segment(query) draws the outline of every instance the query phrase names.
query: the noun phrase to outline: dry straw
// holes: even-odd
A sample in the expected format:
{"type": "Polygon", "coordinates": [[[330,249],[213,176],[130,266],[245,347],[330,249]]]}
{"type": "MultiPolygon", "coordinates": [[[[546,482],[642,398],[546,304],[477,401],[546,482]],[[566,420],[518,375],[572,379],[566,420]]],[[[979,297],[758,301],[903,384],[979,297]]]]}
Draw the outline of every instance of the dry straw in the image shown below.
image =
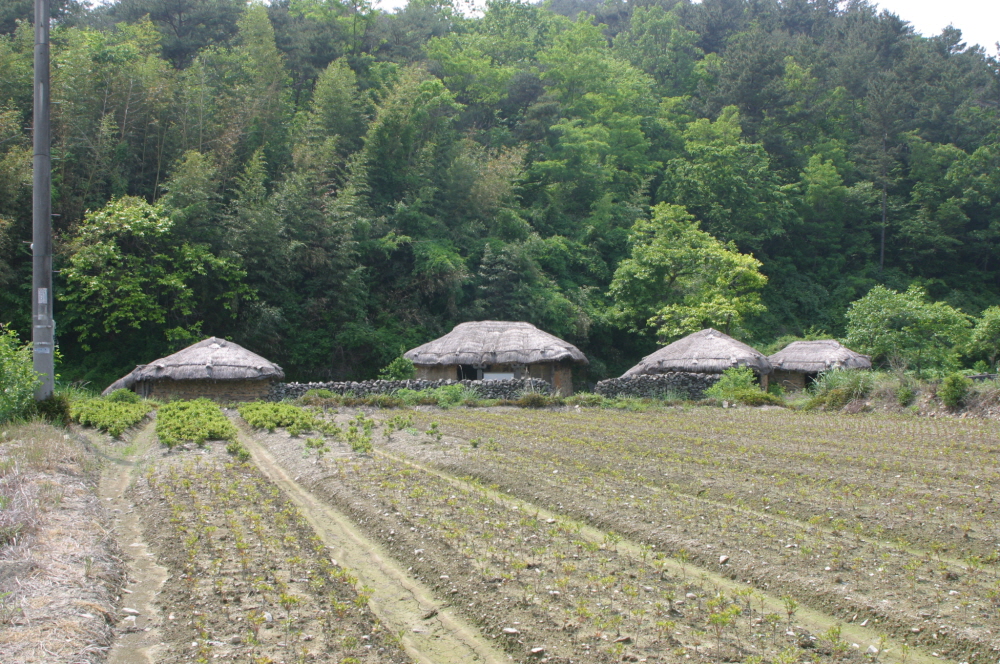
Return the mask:
{"type": "Polygon", "coordinates": [[[626,372],[623,376],[652,375],[673,372],[712,373],[721,373],[732,367],[750,367],[758,374],[767,375],[773,370],[767,357],[753,348],[723,333],[711,328],[707,328],[676,341],[643,358],[638,364],[626,372]]]}
{"type": "Polygon", "coordinates": [[[452,365],[474,365],[533,364],[570,361],[577,364],[589,364],[588,360],[582,352],[573,345],[541,330],[526,322],[490,321],[460,323],[450,333],[407,352],[403,356],[419,366],[452,365]]]}
{"type": "Polygon", "coordinates": [[[118,389],[130,389],[135,383],[144,381],[173,380],[280,380],[285,377],[281,367],[231,341],[211,337],[164,358],[139,366],[127,375],[111,384],[102,394],[108,394],[118,389]]]}
{"type": "Polygon", "coordinates": [[[845,347],[835,340],[800,341],[793,342],[777,353],[769,357],[772,366],[778,370],[806,373],[818,373],[838,369],[871,369],[871,360],[869,356],[860,354],[845,347]]]}

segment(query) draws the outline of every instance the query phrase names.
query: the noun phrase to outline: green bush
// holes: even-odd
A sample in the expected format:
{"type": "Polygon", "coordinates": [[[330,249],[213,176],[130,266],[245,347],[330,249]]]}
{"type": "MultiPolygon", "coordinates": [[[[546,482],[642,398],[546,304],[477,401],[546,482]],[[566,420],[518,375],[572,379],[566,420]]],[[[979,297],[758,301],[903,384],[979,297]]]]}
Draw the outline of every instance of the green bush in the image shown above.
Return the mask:
{"type": "Polygon", "coordinates": [[[805,406],[806,410],[821,408],[828,410],[839,410],[854,400],[867,398],[875,387],[876,381],[875,372],[849,369],[847,370],[836,370],[825,372],[819,375],[811,388],[814,396],[805,406]]]}
{"type": "Polygon", "coordinates": [[[290,434],[294,436],[311,431],[323,431],[328,424],[314,415],[297,406],[286,403],[262,402],[250,402],[239,405],[238,411],[251,427],[266,429],[271,432],[280,427],[286,428],[290,434]]]}
{"type": "Polygon", "coordinates": [[[0,423],[31,415],[34,403],[34,391],[39,383],[37,374],[33,368],[32,350],[30,344],[21,344],[15,331],[6,328],[0,324],[0,423]]]}
{"type": "Polygon", "coordinates": [[[382,380],[407,380],[416,377],[416,369],[412,361],[403,357],[397,357],[378,373],[378,378],[382,380]]]}
{"type": "Polygon", "coordinates": [[[603,406],[605,402],[605,398],[601,395],[593,393],[578,393],[566,399],[566,403],[569,405],[578,405],[584,407],[598,407],[603,406]]]}
{"type": "Polygon", "coordinates": [[[67,395],[56,393],[44,400],[35,403],[34,410],[41,417],[47,421],[59,425],[66,425],[72,420],[71,407],[71,403],[70,399],[67,395]]]}
{"type": "Polygon", "coordinates": [[[113,391],[106,397],[106,401],[118,403],[127,403],[136,404],[141,402],[141,399],[138,394],[128,389],[121,388],[113,391]]]}
{"type": "Polygon", "coordinates": [[[896,390],[896,396],[897,402],[900,407],[905,407],[910,405],[916,397],[916,392],[912,386],[903,384],[896,390]]]}
{"type": "Polygon", "coordinates": [[[233,440],[228,443],[226,447],[226,452],[237,458],[241,462],[246,462],[250,460],[251,456],[248,450],[238,441],[233,440]]]}
{"type": "Polygon", "coordinates": [[[946,406],[951,409],[955,409],[962,405],[972,385],[972,381],[962,374],[958,373],[954,373],[945,377],[937,390],[937,395],[946,406]]]}
{"type": "Polygon", "coordinates": [[[336,395],[331,391],[327,389],[310,389],[304,394],[302,398],[327,399],[333,399],[336,395]]]}
{"type": "Polygon", "coordinates": [[[705,391],[706,397],[723,400],[734,400],[736,396],[750,390],[761,391],[756,383],[756,377],[752,369],[748,367],[734,367],[724,371],[719,380],[705,391]]]}
{"type": "Polygon", "coordinates": [[[193,442],[200,446],[207,440],[236,440],[238,432],[235,426],[222,412],[218,405],[209,399],[201,398],[190,401],[175,401],[160,407],[157,417],[156,432],[161,442],[169,448],[187,442],[193,442]]]}
{"type": "Polygon", "coordinates": [[[70,410],[70,419],[86,426],[90,426],[106,432],[112,436],[117,438],[128,429],[136,425],[143,420],[152,409],[152,404],[140,402],[132,403],[117,401],[112,401],[106,398],[90,398],[72,402],[70,410]]]}

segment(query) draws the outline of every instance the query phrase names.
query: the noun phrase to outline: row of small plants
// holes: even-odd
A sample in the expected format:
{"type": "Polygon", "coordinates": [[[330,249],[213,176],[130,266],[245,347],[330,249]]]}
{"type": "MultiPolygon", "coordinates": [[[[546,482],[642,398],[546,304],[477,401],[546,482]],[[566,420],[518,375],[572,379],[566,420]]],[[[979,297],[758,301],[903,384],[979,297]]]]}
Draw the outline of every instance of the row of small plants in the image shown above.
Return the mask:
{"type": "Polygon", "coordinates": [[[114,437],[120,437],[124,432],[142,422],[157,404],[142,399],[130,390],[121,389],[113,392],[106,397],[98,397],[77,399],[72,402],[70,412],[72,420],[84,426],[90,426],[105,432],[114,437]]]}
{"type": "Polygon", "coordinates": [[[208,440],[237,441],[238,432],[234,424],[228,419],[215,402],[205,398],[200,398],[194,400],[169,402],[158,409],[156,424],[156,433],[161,443],[170,448],[187,443],[192,443],[201,446],[208,440]]]}
{"type": "MultiPolygon", "coordinates": [[[[900,636],[971,661],[983,661],[990,636],[981,627],[1000,621],[1000,559],[995,555],[1000,524],[993,497],[1000,493],[996,432],[986,434],[976,421],[931,420],[896,417],[877,421],[820,414],[794,414],[783,411],[743,411],[721,418],[705,410],[643,417],[596,411],[584,417],[569,413],[438,413],[434,419],[446,435],[471,439],[469,454],[448,456],[444,470],[501,486],[504,490],[603,527],[618,523],[632,538],[656,542],[676,555],[684,548],[702,565],[714,565],[722,542],[734,571],[794,596],[821,611],[833,604],[841,615],[858,615],[890,625],[900,636]],[[933,633],[911,621],[906,606],[917,606],[937,617],[933,633]]],[[[418,426],[430,415],[417,413],[418,426]]]]}
{"type": "Polygon", "coordinates": [[[342,429],[336,423],[329,421],[302,407],[290,403],[252,402],[239,405],[238,412],[251,427],[273,432],[278,428],[285,428],[290,435],[297,436],[317,431],[321,436],[305,438],[305,453],[315,452],[320,459],[329,451],[328,440],[344,440],[355,453],[370,453],[373,449],[373,438],[376,422],[361,412],[348,421],[346,428],[342,429]]]}
{"type": "MultiPolygon", "coordinates": [[[[651,546],[629,547],[614,531],[604,531],[603,538],[582,530],[578,523],[540,516],[479,484],[454,482],[379,454],[369,459],[337,460],[335,477],[348,491],[326,487],[345,509],[355,510],[355,520],[429,583],[451,598],[454,605],[519,660],[534,646],[544,645],[544,655],[561,661],[581,659],[600,662],[637,661],[648,654],[722,661],[799,661],[799,632],[794,622],[797,603],[789,597],[785,614],[775,613],[750,586],[726,592],[693,573],[671,574],[664,554],[651,546]]],[[[858,654],[833,631],[817,642],[809,657],[814,661],[861,660],[858,654]]]]}
{"type": "Polygon", "coordinates": [[[378,662],[399,663],[410,661],[401,651],[396,637],[381,626],[367,605],[372,590],[362,586],[350,570],[338,564],[293,504],[251,464],[200,456],[170,458],[145,472],[139,498],[163,517],[146,520],[147,537],[161,548],[160,559],[170,567],[173,580],[159,597],[171,613],[165,629],[172,630],[171,641],[186,644],[178,653],[162,653],[163,661],[208,662],[218,658],[251,663],[324,661],[358,664],[377,652],[378,662]]]}

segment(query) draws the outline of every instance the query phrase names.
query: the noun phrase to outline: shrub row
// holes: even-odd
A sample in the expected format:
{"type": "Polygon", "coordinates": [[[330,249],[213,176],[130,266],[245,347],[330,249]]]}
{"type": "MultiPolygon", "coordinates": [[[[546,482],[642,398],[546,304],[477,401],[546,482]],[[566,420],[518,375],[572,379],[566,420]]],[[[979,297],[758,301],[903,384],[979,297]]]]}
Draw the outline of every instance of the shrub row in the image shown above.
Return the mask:
{"type": "Polygon", "coordinates": [[[159,409],[157,417],[156,432],[161,442],[169,448],[189,441],[201,446],[207,440],[225,440],[232,441],[237,438],[238,432],[235,426],[222,412],[218,405],[209,399],[201,398],[195,400],[170,402],[159,409]]]}
{"type": "Polygon", "coordinates": [[[137,396],[135,400],[123,399],[112,394],[105,398],[80,399],[73,402],[70,411],[71,418],[82,425],[93,427],[106,432],[116,438],[121,436],[125,431],[141,422],[153,408],[153,404],[139,400],[137,396]]]}

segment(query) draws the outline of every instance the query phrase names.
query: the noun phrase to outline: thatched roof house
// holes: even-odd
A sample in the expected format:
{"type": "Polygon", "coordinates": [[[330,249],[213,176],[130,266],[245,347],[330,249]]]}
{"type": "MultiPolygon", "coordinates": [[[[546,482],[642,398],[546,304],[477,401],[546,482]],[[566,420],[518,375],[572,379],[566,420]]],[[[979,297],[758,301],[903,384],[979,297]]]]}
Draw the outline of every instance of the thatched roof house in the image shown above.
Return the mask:
{"type": "Polygon", "coordinates": [[[777,353],[768,357],[774,369],[773,380],[784,387],[801,389],[805,388],[807,379],[815,378],[818,374],[826,371],[840,369],[871,369],[871,357],[860,354],[845,347],[835,340],[800,341],[793,342],[777,353]]]}
{"type": "Polygon", "coordinates": [[[721,373],[732,367],[749,367],[759,376],[766,387],[766,377],[773,370],[767,357],[753,348],[719,331],[709,328],[689,335],[664,347],[645,357],[635,366],[626,372],[623,376],[651,375],[673,372],[702,373],[721,373]]]}
{"type": "Polygon", "coordinates": [[[588,365],[588,360],[578,348],[525,322],[490,321],[460,323],[448,334],[406,352],[403,356],[412,361],[417,369],[417,377],[430,380],[445,379],[474,379],[539,378],[549,382],[555,392],[565,395],[572,394],[572,366],[576,364],[588,365]]]}
{"type": "Polygon", "coordinates": [[[167,399],[207,397],[223,402],[256,400],[266,396],[271,382],[285,378],[281,367],[231,341],[211,337],[171,355],[137,367],[131,372],[108,387],[103,395],[122,388],[130,389],[146,397],[167,399]]]}

